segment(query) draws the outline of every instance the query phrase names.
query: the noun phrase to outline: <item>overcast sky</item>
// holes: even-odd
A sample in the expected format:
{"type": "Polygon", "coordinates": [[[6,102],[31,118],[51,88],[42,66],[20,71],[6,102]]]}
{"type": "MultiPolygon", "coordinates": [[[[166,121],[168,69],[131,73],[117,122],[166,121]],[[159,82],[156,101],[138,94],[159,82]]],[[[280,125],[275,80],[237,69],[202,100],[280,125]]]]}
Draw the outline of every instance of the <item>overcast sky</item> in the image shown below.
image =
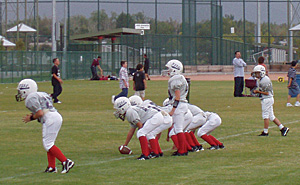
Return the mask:
{"type": "MultiPolygon", "coordinates": [[[[181,6],[181,0],[158,0],[158,19],[162,20],[166,20],[170,18],[175,19],[181,22],[182,11],[181,6]],[[174,2],[178,4],[170,4],[170,2],[174,2]]],[[[156,0],[130,0],[131,3],[129,7],[130,14],[140,12],[144,12],[148,16],[154,18],[155,16],[155,5],[153,4],[156,0]]],[[[72,2],[70,7],[71,15],[82,15],[89,17],[92,12],[97,10],[97,0],[91,0],[88,2],[81,2],[72,2]]],[[[270,11],[271,21],[279,24],[287,22],[287,2],[275,2],[271,4],[270,11]]],[[[104,9],[110,16],[110,12],[116,12],[117,14],[127,11],[126,0],[114,0],[106,1],[100,0],[100,9],[104,9]]],[[[237,0],[239,2],[227,2],[223,0],[222,2],[223,8],[223,15],[227,14],[235,16],[235,20],[239,20],[243,18],[243,3],[237,0]]],[[[207,3],[197,3],[197,21],[208,19],[210,19],[210,5],[207,3]]],[[[257,16],[257,2],[246,2],[246,19],[249,21],[256,22],[257,16]]],[[[42,3],[46,0],[39,0],[39,15],[42,16],[52,17],[52,7],[51,0],[48,0],[47,3],[42,3]]],[[[64,3],[57,1],[57,19],[62,20],[64,16],[64,3]]],[[[11,20],[16,20],[16,4],[9,4],[8,18],[11,20]]],[[[267,2],[261,2],[261,12],[262,22],[267,22],[267,2]]],[[[28,3],[28,15],[33,16],[33,7],[32,3],[28,3]]],[[[24,19],[24,5],[20,4],[20,19],[24,19]]],[[[296,12],[293,23],[297,25],[300,21],[298,14],[296,12]]],[[[4,2],[1,8],[4,16],[4,2]]],[[[296,8],[299,4],[298,2],[293,4],[296,8]]],[[[19,2],[24,2],[24,0],[19,0],[19,2]]]]}

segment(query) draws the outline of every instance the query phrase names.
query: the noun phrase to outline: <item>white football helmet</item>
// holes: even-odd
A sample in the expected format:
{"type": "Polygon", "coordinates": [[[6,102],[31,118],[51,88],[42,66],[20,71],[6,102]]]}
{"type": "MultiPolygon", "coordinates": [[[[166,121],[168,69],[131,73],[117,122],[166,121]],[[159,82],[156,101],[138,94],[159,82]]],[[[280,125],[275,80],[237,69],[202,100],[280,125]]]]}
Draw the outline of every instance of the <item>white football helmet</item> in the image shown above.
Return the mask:
{"type": "Polygon", "coordinates": [[[23,79],[23,80],[19,82],[17,89],[18,90],[18,94],[15,96],[17,101],[21,101],[25,100],[30,93],[37,92],[38,88],[38,87],[35,81],[31,79],[23,79]]]}
{"type": "Polygon", "coordinates": [[[260,72],[260,78],[263,78],[265,76],[266,72],[265,67],[261,65],[256,65],[258,66],[255,66],[253,70],[252,75],[253,76],[257,78],[258,78],[255,74],[256,72],[260,72]]]}
{"type": "Polygon", "coordinates": [[[122,119],[124,122],[125,118],[125,114],[126,112],[130,107],[131,105],[129,99],[126,97],[120,97],[116,99],[114,103],[114,109],[116,109],[116,111],[114,113],[115,117],[118,118],[122,119]]]}
{"type": "Polygon", "coordinates": [[[132,106],[140,105],[144,102],[143,101],[140,96],[134,95],[130,97],[129,96],[129,100],[132,106]]]}
{"type": "Polygon", "coordinates": [[[163,103],[163,106],[168,106],[172,103],[171,102],[169,98],[166,98],[163,103]]]}
{"type": "Polygon", "coordinates": [[[171,60],[165,65],[168,69],[168,71],[171,77],[172,76],[177,74],[181,74],[183,71],[183,67],[182,63],[178,60],[172,59],[174,60],[171,60]]]}

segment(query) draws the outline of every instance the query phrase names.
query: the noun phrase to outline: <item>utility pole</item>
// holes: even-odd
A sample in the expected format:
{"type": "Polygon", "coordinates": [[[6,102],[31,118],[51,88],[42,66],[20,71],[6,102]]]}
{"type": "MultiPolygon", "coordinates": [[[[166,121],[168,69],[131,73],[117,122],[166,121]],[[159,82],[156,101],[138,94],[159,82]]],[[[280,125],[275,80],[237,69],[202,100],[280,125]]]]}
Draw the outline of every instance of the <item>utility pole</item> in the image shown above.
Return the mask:
{"type": "Polygon", "coordinates": [[[258,0],[257,3],[257,37],[256,41],[257,43],[261,43],[261,4],[260,0],[258,0]]]}
{"type": "Polygon", "coordinates": [[[0,35],[2,35],[2,1],[0,1],[0,35]]]}
{"type": "Polygon", "coordinates": [[[56,31],[55,33],[56,29],[55,30],[56,22],[56,0],[52,0],[52,38],[51,36],[52,42],[52,52],[53,52],[57,51],[56,44],[56,37],[55,39],[56,33],[55,35],[56,31]]]}
{"type": "Polygon", "coordinates": [[[17,0],[17,13],[16,11],[17,17],[17,41],[19,41],[19,0],[17,0]]]}
{"type": "Polygon", "coordinates": [[[289,48],[288,55],[288,62],[291,62],[293,59],[293,31],[291,31],[289,30],[292,26],[293,18],[293,8],[292,3],[291,1],[293,0],[288,0],[287,3],[288,3],[287,6],[288,12],[287,10],[288,14],[287,16],[288,20],[288,48],[289,48]]]}
{"type": "Polygon", "coordinates": [[[7,0],[5,0],[5,35],[7,38],[7,31],[6,33],[8,20],[7,11],[8,13],[7,8],[7,0]]]}

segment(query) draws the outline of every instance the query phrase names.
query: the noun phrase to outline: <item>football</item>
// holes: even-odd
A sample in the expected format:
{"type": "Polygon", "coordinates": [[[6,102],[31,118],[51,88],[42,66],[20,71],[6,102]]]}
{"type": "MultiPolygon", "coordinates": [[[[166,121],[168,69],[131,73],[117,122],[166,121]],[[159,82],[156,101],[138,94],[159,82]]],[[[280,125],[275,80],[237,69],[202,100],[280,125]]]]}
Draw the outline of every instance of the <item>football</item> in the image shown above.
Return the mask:
{"type": "Polygon", "coordinates": [[[128,154],[128,155],[132,154],[132,151],[128,146],[124,145],[120,145],[122,146],[118,146],[120,147],[118,148],[120,153],[123,154],[128,154]]]}

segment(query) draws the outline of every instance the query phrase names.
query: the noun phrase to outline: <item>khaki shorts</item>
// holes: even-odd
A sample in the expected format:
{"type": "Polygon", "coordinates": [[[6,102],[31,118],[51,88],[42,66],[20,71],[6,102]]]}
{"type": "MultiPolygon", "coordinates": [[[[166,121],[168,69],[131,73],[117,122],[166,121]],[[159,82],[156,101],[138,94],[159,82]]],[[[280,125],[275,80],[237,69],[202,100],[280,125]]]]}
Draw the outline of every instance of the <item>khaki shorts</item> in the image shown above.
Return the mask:
{"type": "Polygon", "coordinates": [[[135,91],[135,95],[140,96],[142,98],[146,97],[145,96],[145,90],[141,91],[135,91]]]}

